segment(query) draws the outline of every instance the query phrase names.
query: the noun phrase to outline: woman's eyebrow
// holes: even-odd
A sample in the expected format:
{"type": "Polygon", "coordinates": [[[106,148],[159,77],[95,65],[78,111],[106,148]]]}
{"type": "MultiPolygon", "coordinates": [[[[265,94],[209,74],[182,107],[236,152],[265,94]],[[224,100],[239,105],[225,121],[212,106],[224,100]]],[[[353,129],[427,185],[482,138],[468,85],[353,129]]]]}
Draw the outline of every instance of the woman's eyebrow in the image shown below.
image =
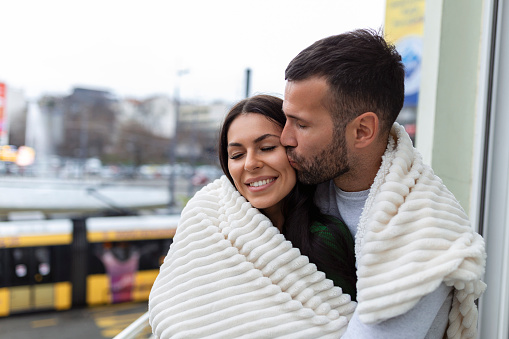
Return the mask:
{"type": "Polygon", "coordinates": [[[270,134],[265,134],[263,135],[262,135],[254,140],[254,143],[262,142],[261,141],[270,137],[275,137],[279,139],[281,137],[276,135],[270,134]]]}
{"type": "MultiPolygon", "coordinates": [[[[258,137],[254,140],[254,143],[258,143],[270,137],[280,138],[280,136],[267,133],[258,137]]],[[[231,142],[226,146],[229,147],[238,147],[242,146],[242,144],[237,142],[231,142]]]]}

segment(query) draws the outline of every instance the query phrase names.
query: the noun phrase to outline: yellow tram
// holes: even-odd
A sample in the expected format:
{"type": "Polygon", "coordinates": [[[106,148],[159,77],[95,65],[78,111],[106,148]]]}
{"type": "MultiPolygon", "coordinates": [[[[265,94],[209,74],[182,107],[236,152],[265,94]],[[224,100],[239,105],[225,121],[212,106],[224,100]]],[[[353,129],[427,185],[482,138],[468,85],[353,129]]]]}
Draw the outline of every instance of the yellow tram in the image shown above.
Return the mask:
{"type": "Polygon", "coordinates": [[[76,306],[90,306],[102,304],[147,300],[152,285],[171,243],[180,215],[166,215],[162,216],[133,216],[51,220],[15,221],[0,222],[0,318],[13,314],[52,309],[63,310],[76,306]]]}

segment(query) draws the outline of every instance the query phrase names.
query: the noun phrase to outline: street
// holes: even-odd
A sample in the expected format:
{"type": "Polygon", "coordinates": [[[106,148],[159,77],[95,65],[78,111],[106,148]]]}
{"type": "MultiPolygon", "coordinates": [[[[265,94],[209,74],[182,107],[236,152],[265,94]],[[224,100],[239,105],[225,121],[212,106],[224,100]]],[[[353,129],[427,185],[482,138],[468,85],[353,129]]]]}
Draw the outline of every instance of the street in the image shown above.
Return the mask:
{"type": "MultiPolygon", "coordinates": [[[[20,215],[25,215],[36,212],[45,215],[49,218],[57,218],[64,213],[85,214],[108,210],[127,211],[154,209],[159,209],[167,207],[170,197],[167,180],[140,180],[108,182],[99,180],[95,181],[77,181],[36,178],[14,177],[0,176],[0,218],[15,214],[20,215]]],[[[182,205],[198,190],[204,185],[193,186],[188,179],[179,178],[175,183],[175,197],[177,205],[182,205]]]]}
{"type": "MultiPolygon", "coordinates": [[[[0,318],[0,339],[25,339],[29,338],[48,339],[95,339],[112,338],[147,311],[147,302],[140,302],[138,303],[126,303],[86,308],[80,308],[58,312],[54,311],[15,315],[5,318],[0,318]]],[[[147,326],[146,330],[136,338],[142,339],[149,338],[151,332],[150,327],[147,326]]]]}

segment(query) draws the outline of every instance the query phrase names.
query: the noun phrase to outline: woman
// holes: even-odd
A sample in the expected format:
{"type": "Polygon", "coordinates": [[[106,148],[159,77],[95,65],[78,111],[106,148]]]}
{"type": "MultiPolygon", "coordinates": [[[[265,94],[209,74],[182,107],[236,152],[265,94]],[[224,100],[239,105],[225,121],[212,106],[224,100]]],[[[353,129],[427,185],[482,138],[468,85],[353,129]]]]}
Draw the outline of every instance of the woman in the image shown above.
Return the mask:
{"type": "Polygon", "coordinates": [[[201,338],[205,337],[232,338],[236,337],[269,338],[288,336],[294,338],[339,337],[343,332],[356,304],[334,284],[355,295],[355,270],[353,256],[353,241],[347,228],[338,221],[320,214],[312,200],[314,187],[297,184],[295,172],[288,162],[285,150],[279,140],[285,121],[281,99],[272,96],[260,95],[239,102],[228,114],[221,130],[219,146],[220,163],[226,176],[208,185],[194,196],[183,210],[174,240],[152,289],[149,299],[150,322],[154,333],[159,338],[182,337],[201,338]]]}
{"type": "Polygon", "coordinates": [[[242,101],[233,107],[226,117],[221,129],[219,144],[219,158],[222,169],[229,180],[252,205],[266,215],[287,239],[323,271],[338,286],[355,300],[356,292],[355,285],[356,281],[355,266],[354,241],[347,227],[334,217],[322,215],[313,201],[315,187],[298,183],[294,169],[289,164],[285,149],[278,140],[287,119],[282,111],[282,99],[266,95],[259,95],[242,101]],[[260,180],[268,181],[261,186],[260,180]]]}

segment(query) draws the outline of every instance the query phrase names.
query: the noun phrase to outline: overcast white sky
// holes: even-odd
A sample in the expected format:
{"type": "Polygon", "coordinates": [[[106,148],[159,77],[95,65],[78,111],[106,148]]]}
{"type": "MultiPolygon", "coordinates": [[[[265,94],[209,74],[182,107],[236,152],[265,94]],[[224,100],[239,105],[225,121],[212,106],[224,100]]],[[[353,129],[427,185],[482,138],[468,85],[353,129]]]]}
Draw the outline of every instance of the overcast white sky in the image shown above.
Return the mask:
{"type": "Polygon", "coordinates": [[[120,96],[131,96],[142,98],[155,94],[173,95],[177,84],[177,71],[183,69],[190,70],[187,74],[180,77],[180,94],[185,99],[212,100],[217,99],[235,101],[243,98],[245,91],[245,68],[251,68],[251,95],[258,92],[282,94],[284,87],[284,71],[289,61],[301,50],[320,38],[358,28],[379,28],[383,26],[385,11],[385,0],[260,0],[256,1],[234,0],[147,0],[141,1],[119,0],[18,0],[8,1],[0,0],[0,82],[24,91],[31,100],[45,93],[67,94],[75,85],[109,90],[120,96]]]}

